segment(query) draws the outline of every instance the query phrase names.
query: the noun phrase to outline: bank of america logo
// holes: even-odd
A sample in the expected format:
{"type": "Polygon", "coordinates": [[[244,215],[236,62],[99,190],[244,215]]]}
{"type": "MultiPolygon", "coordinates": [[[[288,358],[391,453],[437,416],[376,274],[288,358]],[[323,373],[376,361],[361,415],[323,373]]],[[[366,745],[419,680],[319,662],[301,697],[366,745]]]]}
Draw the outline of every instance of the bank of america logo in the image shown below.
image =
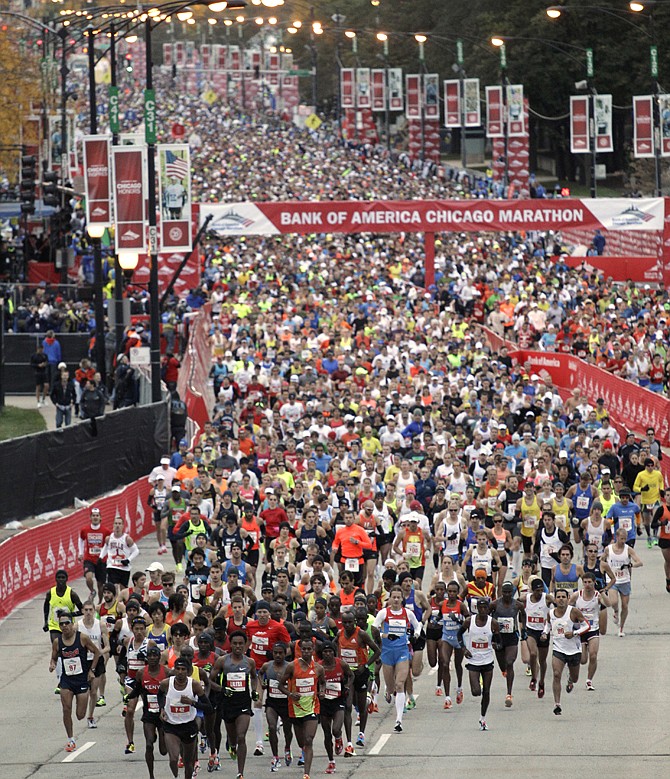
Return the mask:
{"type": "Polygon", "coordinates": [[[124,232],[121,236],[122,239],[127,240],[135,240],[137,239],[141,236],[129,228],[128,230],[124,232]]]}
{"type": "Polygon", "coordinates": [[[231,209],[213,221],[212,226],[213,231],[238,231],[249,227],[254,224],[254,220],[244,216],[231,209]]]}
{"type": "Polygon", "coordinates": [[[188,163],[183,159],[168,149],[165,153],[165,165],[166,175],[170,178],[184,179],[188,175],[189,169],[188,163]]]}
{"type": "Polygon", "coordinates": [[[614,225],[627,225],[644,224],[654,219],[654,215],[643,211],[633,205],[632,205],[619,214],[613,217],[612,221],[614,225]]]}

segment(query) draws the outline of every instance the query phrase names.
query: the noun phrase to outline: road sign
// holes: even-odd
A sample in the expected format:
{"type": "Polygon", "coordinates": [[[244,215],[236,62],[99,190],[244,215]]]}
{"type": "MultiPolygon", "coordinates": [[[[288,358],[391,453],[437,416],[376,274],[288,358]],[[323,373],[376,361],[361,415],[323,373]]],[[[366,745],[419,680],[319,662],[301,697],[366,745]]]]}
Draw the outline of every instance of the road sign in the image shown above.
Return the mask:
{"type": "Polygon", "coordinates": [[[658,50],[657,46],[651,44],[650,49],[650,62],[651,76],[654,78],[658,78],[658,50]]]}
{"type": "Polygon", "coordinates": [[[157,139],[157,127],[155,93],[154,89],[147,89],[144,93],[144,108],[145,130],[145,138],[147,144],[155,144],[157,139]]]}
{"type": "Polygon", "coordinates": [[[312,75],[312,71],[307,69],[298,69],[294,70],[289,70],[287,73],[288,76],[307,77],[312,75]]]}
{"type": "Polygon", "coordinates": [[[592,48],[586,48],[586,64],[587,78],[594,78],[594,57],[592,48]]]}
{"type": "Polygon", "coordinates": [[[312,113],[307,117],[305,121],[305,125],[310,129],[315,131],[322,125],[322,121],[316,114],[312,113]]]}
{"type": "Polygon", "coordinates": [[[114,134],[118,134],[120,131],[119,114],[119,91],[117,86],[109,86],[108,90],[109,98],[109,117],[110,131],[114,134]]]}

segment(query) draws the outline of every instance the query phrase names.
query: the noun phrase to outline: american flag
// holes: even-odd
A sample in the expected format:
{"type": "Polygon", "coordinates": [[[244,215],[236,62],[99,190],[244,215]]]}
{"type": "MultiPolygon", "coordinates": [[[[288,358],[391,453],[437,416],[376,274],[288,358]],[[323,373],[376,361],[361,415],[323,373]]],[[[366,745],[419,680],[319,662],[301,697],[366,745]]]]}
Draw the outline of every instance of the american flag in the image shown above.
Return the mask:
{"type": "Polygon", "coordinates": [[[186,178],[189,172],[189,166],[187,162],[170,150],[167,149],[165,159],[165,169],[167,177],[181,179],[179,180],[186,178]]]}

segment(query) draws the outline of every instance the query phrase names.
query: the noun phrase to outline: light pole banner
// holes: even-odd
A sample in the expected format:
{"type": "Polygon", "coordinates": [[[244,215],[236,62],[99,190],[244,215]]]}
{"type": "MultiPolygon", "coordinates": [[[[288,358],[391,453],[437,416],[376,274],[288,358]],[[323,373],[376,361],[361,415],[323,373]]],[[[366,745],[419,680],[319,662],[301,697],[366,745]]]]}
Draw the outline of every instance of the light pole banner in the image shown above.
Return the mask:
{"type": "Polygon", "coordinates": [[[501,86],[486,86],[486,136],[490,138],[501,137],[504,135],[503,119],[503,95],[501,86]]]}
{"type": "Polygon", "coordinates": [[[480,86],[480,80],[477,78],[469,78],[463,80],[464,88],[464,101],[465,127],[481,127],[481,121],[480,86]]]}
{"type": "Polygon", "coordinates": [[[356,68],[356,100],[358,109],[368,109],[371,107],[370,68],[356,68]]]}
{"type": "Polygon", "coordinates": [[[161,251],[190,251],[192,247],[191,238],[191,192],[190,153],[188,144],[178,144],[166,145],[160,144],[158,148],[158,163],[159,195],[161,219],[161,251]]]}
{"type": "Polygon", "coordinates": [[[163,43],[163,65],[168,67],[172,66],[173,62],[173,43],[163,43]]]}
{"type": "Polygon", "coordinates": [[[658,98],[661,138],[661,152],[662,156],[670,156],[670,94],[659,94],[658,98]]]}
{"type": "Polygon", "coordinates": [[[634,131],[633,146],[634,156],[637,158],[645,158],[654,157],[655,152],[654,143],[653,102],[653,96],[633,96],[633,127],[634,131]]]}
{"type": "Polygon", "coordinates": [[[111,144],[111,136],[102,135],[84,136],[83,141],[84,173],[86,202],[86,221],[88,225],[94,224],[108,227],[112,224],[111,205],[110,152],[111,144]]]}
{"type": "Polygon", "coordinates": [[[589,153],[591,150],[589,130],[590,113],[589,96],[570,96],[570,141],[572,153],[589,153]]]}
{"type": "Polygon", "coordinates": [[[215,69],[220,70],[226,70],[227,64],[227,46],[215,44],[214,47],[214,64],[215,69]]]}
{"type": "Polygon", "coordinates": [[[141,253],[146,251],[146,191],[144,175],[146,168],[146,146],[112,146],[112,158],[115,225],[115,248],[117,252],[125,250],[136,251],[141,253]]]}
{"type": "Polygon", "coordinates": [[[268,84],[271,86],[278,86],[279,82],[280,59],[281,55],[278,53],[270,53],[268,57],[268,84]]]}
{"type": "Polygon", "coordinates": [[[612,107],[612,95],[594,95],[596,134],[596,149],[600,152],[613,152],[612,107]]]}
{"type": "Polygon", "coordinates": [[[394,111],[402,111],[404,106],[403,82],[402,73],[402,69],[398,68],[390,68],[388,71],[388,88],[389,110],[394,111]]]}
{"type": "Polygon", "coordinates": [[[371,72],[371,99],[373,111],[385,111],[387,106],[386,91],[386,81],[385,70],[381,69],[373,69],[371,72]]]}
{"type": "Polygon", "coordinates": [[[523,85],[507,85],[507,92],[508,137],[521,137],[527,135],[527,131],[525,123],[523,92],[523,85]]]}
{"type": "Polygon", "coordinates": [[[200,52],[201,64],[203,69],[208,70],[211,68],[211,61],[212,47],[208,44],[202,44],[200,47],[200,52]]]}
{"type": "Polygon", "coordinates": [[[186,63],[186,50],[184,42],[179,41],[174,43],[174,64],[178,67],[184,67],[186,63]]]}
{"type": "Polygon", "coordinates": [[[355,108],[355,72],[353,68],[341,68],[341,108],[346,109],[351,109],[355,108]]]}
{"type": "Polygon", "coordinates": [[[235,80],[239,80],[241,67],[241,53],[238,46],[228,46],[228,68],[233,71],[232,78],[235,80]]]}
{"type": "Polygon", "coordinates": [[[439,119],[440,115],[439,96],[439,74],[423,74],[423,94],[425,117],[427,119],[439,119]]]}
{"type": "Polygon", "coordinates": [[[407,96],[406,105],[406,119],[421,119],[421,74],[408,74],[406,77],[406,92],[407,96]]]}
{"type": "Polygon", "coordinates": [[[450,128],[457,128],[461,126],[461,111],[460,88],[460,84],[459,80],[444,80],[445,127],[450,128]]]}

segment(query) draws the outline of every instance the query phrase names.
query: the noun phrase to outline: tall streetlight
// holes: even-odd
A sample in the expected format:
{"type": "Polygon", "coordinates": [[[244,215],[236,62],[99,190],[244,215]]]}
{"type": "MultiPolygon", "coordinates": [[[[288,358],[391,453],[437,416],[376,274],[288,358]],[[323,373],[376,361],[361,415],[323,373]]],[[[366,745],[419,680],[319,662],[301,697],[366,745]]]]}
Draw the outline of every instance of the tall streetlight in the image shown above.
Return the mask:
{"type": "Polygon", "coordinates": [[[388,35],[382,31],[376,34],[376,39],[382,43],[382,56],[384,64],[384,93],[385,97],[384,104],[384,113],[385,135],[387,150],[390,154],[391,149],[390,128],[389,93],[389,80],[388,76],[389,64],[389,46],[388,35]]]}
{"type": "Polygon", "coordinates": [[[419,56],[420,74],[419,81],[420,97],[421,137],[421,144],[422,150],[421,155],[422,163],[425,163],[425,123],[424,76],[426,71],[425,58],[425,44],[427,40],[427,36],[422,33],[418,33],[413,36],[419,47],[419,56]]]}
{"type": "Polygon", "coordinates": [[[649,40],[649,57],[652,93],[654,97],[653,102],[655,185],[655,196],[662,196],[662,184],[660,124],[659,99],[660,87],[658,81],[659,72],[658,67],[658,49],[655,39],[652,8],[660,4],[660,0],[632,0],[628,4],[628,13],[639,14],[648,11],[649,30],[627,18],[625,9],[618,10],[598,5],[581,5],[569,6],[559,5],[549,6],[546,10],[547,17],[551,20],[557,20],[565,13],[585,12],[590,13],[600,13],[613,17],[646,36],[649,40]]]}
{"type": "Polygon", "coordinates": [[[509,127],[508,120],[507,87],[508,82],[507,73],[507,61],[506,42],[510,38],[506,36],[493,36],[491,39],[491,44],[499,49],[500,61],[500,72],[502,101],[504,152],[503,193],[506,194],[509,184],[509,127]]]}

